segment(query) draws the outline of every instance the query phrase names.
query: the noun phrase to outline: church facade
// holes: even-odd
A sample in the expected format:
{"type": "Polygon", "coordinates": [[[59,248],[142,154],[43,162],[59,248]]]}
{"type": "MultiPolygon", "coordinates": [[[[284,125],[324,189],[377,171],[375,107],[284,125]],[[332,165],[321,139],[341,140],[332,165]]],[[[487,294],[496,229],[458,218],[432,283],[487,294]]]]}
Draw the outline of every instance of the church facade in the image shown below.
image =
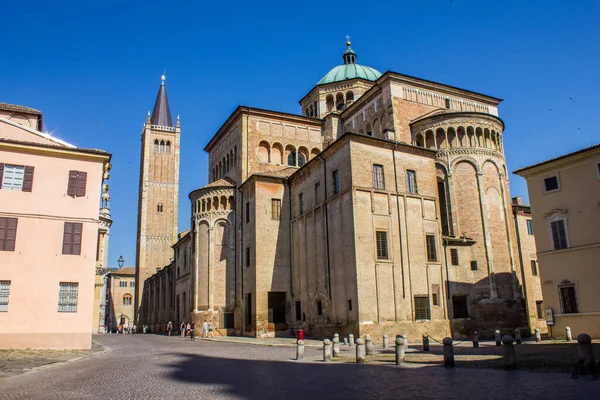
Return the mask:
{"type": "Polygon", "coordinates": [[[291,335],[299,328],[314,336],[408,333],[411,338],[427,333],[436,337],[466,335],[476,329],[484,334],[497,329],[534,328],[542,326],[524,293],[536,296],[539,277],[525,273],[514,222],[503,148],[504,123],[497,115],[501,99],[389,71],[384,73],[356,63],[356,54],[348,41],[342,64],[330,70],[300,102],[302,115],[239,106],[204,148],[209,154],[209,184],[190,193],[192,213],[190,231],[179,236],[171,263],[143,283],[146,301],[142,317],[154,331],[163,331],[169,319],[174,322],[211,320],[220,334],[259,336],[291,335]]]}

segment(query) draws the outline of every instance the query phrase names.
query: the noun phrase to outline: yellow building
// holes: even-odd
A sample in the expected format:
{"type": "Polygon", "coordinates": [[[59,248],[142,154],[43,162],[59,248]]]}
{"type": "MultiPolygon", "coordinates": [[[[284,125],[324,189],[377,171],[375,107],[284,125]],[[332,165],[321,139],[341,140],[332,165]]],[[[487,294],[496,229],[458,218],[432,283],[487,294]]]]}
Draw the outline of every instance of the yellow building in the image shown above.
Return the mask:
{"type": "Polygon", "coordinates": [[[600,290],[600,272],[599,268],[600,251],[600,144],[515,171],[516,175],[526,178],[533,217],[533,224],[541,277],[545,312],[554,337],[565,337],[565,327],[570,326],[574,338],[581,333],[586,333],[596,339],[600,338],[600,302],[597,295],[600,290]]]}
{"type": "Polygon", "coordinates": [[[118,326],[131,327],[134,325],[134,297],[136,284],[134,267],[127,267],[109,272],[106,277],[106,322],[105,320],[106,329],[110,332],[115,332],[118,326]]]}

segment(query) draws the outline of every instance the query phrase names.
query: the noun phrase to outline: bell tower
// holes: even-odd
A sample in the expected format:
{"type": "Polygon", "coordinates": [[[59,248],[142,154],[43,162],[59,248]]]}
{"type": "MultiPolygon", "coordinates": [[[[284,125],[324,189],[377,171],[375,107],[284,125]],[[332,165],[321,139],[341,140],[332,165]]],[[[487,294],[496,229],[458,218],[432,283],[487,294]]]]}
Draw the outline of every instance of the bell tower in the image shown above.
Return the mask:
{"type": "Polygon", "coordinates": [[[148,323],[145,304],[148,300],[144,294],[144,286],[146,279],[170,263],[173,256],[172,245],[177,241],[178,229],[178,199],[180,152],[180,122],[178,117],[175,126],[173,126],[165,83],[165,76],[163,75],[154,107],[152,113],[149,112],[142,131],[138,207],[138,219],[136,261],[136,285],[135,308],[137,324],[148,323]]]}

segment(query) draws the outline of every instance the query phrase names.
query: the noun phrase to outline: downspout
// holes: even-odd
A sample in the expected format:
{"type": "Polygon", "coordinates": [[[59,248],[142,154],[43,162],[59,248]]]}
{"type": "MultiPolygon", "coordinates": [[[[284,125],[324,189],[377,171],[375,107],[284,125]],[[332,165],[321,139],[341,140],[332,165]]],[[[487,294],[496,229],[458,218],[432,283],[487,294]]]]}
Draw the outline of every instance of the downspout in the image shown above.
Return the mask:
{"type": "Polygon", "coordinates": [[[400,252],[401,270],[402,282],[402,288],[403,298],[406,298],[405,280],[404,271],[404,264],[403,253],[401,220],[400,211],[400,197],[399,190],[397,173],[396,160],[395,154],[397,146],[397,142],[395,142],[394,147],[392,151],[393,157],[394,172],[396,195],[397,195],[396,202],[397,213],[398,225],[399,236],[400,252]]]}

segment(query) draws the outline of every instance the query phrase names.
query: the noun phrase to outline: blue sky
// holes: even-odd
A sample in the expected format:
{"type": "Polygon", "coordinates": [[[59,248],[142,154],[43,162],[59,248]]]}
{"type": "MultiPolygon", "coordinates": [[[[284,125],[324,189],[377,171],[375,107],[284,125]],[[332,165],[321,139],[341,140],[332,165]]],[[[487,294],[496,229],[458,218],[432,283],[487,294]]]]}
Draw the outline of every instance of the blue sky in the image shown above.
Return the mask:
{"type": "MultiPolygon", "coordinates": [[[[167,86],[173,118],[181,114],[180,231],[189,227],[189,192],[207,183],[207,158],[202,149],[238,104],[295,113],[301,112],[298,102],[331,67],[340,64],[346,34],[350,34],[359,62],[384,72],[390,70],[475,91],[504,99],[499,112],[506,125],[504,140],[509,171],[599,142],[600,131],[594,121],[598,103],[600,60],[600,0],[557,1],[527,1],[439,0],[376,2],[262,2],[163,2],[151,1],[53,2],[32,0],[26,3],[4,2],[0,8],[0,38],[3,44],[0,66],[0,101],[30,106],[44,111],[45,127],[58,137],[81,147],[101,148],[113,153],[113,169],[110,181],[114,224],[111,233],[109,263],[112,267],[121,253],[129,266],[135,263],[137,195],[141,129],[148,111],[152,109],[163,69],[167,68],[167,86]]],[[[526,195],[526,184],[521,178],[511,174],[511,195],[526,195]]]]}

